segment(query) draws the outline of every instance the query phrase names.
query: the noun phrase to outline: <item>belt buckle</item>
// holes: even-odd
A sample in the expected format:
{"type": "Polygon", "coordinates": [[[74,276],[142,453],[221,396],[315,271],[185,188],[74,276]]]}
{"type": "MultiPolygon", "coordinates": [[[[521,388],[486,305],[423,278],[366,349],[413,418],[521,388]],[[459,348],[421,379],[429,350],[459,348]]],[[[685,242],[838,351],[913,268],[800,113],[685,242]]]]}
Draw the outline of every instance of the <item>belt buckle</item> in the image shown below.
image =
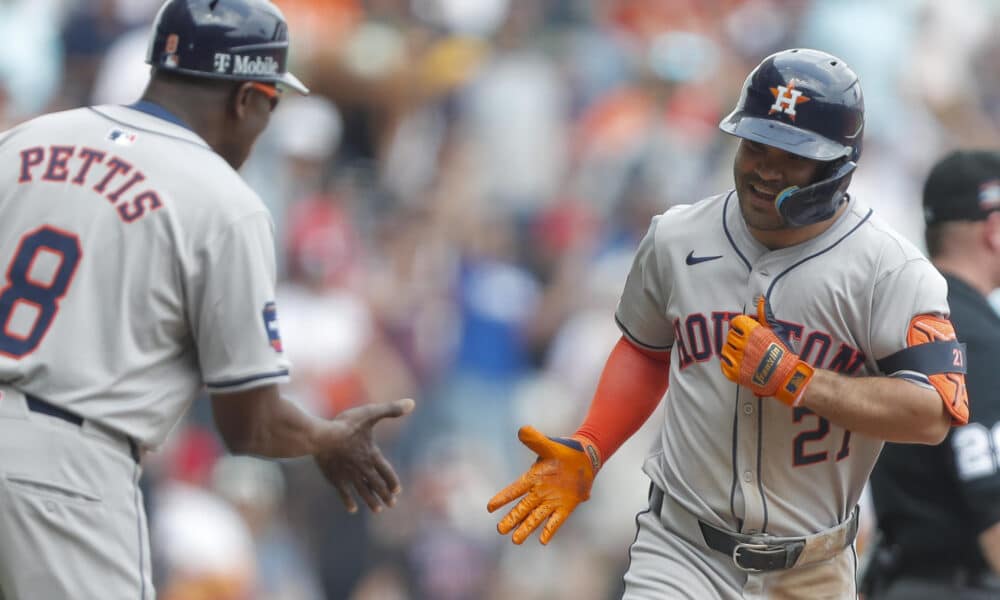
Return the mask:
{"type": "Polygon", "coordinates": [[[770,549],[782,549],[779,547],[775,547],[768,544],[758,543],[748,543],[742,542],[736,544],[733,549],[732,558],[734,565],[738,568],[746,572],[755,573],[763,572],[765,570],[751,567],[746,567],[740,563],[740,551],[746,549],[744,550],[766,551],[770,549]]]}

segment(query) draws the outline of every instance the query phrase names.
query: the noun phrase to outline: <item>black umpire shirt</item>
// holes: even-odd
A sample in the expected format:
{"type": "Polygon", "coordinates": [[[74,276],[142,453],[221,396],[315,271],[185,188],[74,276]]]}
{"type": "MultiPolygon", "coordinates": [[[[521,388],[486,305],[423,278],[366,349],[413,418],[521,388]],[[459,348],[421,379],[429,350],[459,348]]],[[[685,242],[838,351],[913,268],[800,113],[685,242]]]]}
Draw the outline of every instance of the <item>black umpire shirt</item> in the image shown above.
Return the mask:
{"type": "Polygon", "coordinates": [[[886,444],[872,475],[871,488],[878,524],[887,544],[897,550],[899,572],[906,574],[937,572],[944,567],[963,567],[972,571],[989,571],[978,544],[978,535],[1000,520],[1000,357],[1000,318],[982,294],[958,278],[946,273],[951,316],[959,341],[967,344],[967,385],[971,416],[968,425],[952,429],[943,443],[937,446],[901,444],[886,444]]]}

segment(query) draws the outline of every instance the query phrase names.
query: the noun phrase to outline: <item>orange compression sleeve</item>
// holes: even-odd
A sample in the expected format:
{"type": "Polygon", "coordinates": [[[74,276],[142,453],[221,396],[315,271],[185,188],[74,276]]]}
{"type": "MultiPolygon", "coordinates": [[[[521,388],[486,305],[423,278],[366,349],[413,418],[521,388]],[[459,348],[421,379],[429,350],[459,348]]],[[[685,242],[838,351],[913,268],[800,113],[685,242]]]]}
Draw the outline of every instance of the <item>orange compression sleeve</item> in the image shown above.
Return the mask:
{"type": "Polygon", "coordinates": [[[655,352],[638,348],[622,336],[614,347],[605,365],[586,418],[576,433],[591,440],[601,454],[602,462],[607,461],[614,452],[642,426],[658,405],[668,387],[669,363],[669,352],[655,352]]]}

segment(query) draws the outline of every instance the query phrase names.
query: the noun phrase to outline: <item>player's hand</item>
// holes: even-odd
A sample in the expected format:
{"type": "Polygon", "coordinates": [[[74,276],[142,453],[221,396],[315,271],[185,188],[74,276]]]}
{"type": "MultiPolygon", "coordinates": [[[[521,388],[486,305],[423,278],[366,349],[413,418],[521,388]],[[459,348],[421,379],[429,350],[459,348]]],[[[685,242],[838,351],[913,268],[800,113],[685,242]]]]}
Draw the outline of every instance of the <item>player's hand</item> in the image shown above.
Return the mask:
{"type": "Polygon", "coordinates": [[[326,478],[337,490],[347,510],[352,513],[357,511],[357,504],[351,493],[351,487],[374,513],[395,503],[395,497],[401,490],[400,482],[394,470],[374,441],[373,428],[382,418],[396,418],[410,413],[416,405],[412,399],[402,399],[391,402],[359,406],[345,410],[329,421],[319,440],[321,450],[313,457],[326,478]]]}
{"type": "Polygon", "coordinates": [[[588,499],[593,480],[601,464],[601,457],[592,442],[581,436],[571,436],[567,438],[548,438],[531,426],[523,426],[518,433],[519,440],[538,455],[536,462],[516,481],[498,493],[489,501],[487,508],[490,513],[520,497],[525,496],[498,524],[497,531],[504,536],[516,527],[511,540],[516,544],[521,544],[543,521],[547,520],[539,539],[542,544],[547,544],[578,504],[588,499]]]}
{"type": "Polygon", "coordinates": [[[790,350],[774,332],[766,317],[765,302],[762,297],[758,303],[756,319],[747,315],[740,315],[732,319],[720,362],[722,370],[726,377],[739,384],[750,388],[758,396],[773,397],[790,406],[797,406],[800,402],[805,389],[813,376],[814,369],[790,350]]]}

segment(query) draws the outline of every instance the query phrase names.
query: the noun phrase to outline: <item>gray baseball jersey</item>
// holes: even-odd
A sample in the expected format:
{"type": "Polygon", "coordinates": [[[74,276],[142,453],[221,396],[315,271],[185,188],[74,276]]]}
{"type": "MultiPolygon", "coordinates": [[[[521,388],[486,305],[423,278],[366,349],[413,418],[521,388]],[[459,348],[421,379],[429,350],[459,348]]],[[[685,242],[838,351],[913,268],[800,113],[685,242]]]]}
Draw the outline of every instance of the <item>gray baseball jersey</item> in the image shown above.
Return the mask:
{"type": "Polygon", "coordinates": [[[141,472],[136,445],[158,446],[202,388],[222,392],[287,380],[289,367],[282,354],[274,300],[275,267],[272,224],[265,207],[232,168],[179,120],[154,104],[140,103],[132,107],[94,107],[43,116],[0,135],[0,373],[0,596],[7,598],[152,598],[149,544],[138,482],[141,472]]]}
{"type": "MultiPolygon", "coordinates": [[[[762,399],[729,381],[720,370],[719,359],[731,316],[754,312],[755,298],[766,296],[794,351],[814,366],[850,375],[880,375],[876,361],[905,348],[911,319],[920,314],[947,315],[946,283],[914,246],[896,234],[856,198],[830,228],[811,241],[772,252],[755,240],[743,222],[735,192],[672,209],[655,218],[636,255],[616,315],[621,331],[634,343],[652,349],[672,349],[662,435],[643,468],[655,484],[695,517],[718,527],[744,533],[802,537],[847,521],[858,501],[883,442],[841,428],[803,407],[791,408],[771,399],[762,399]]],[[[920,385],[930,385],[922,374],[900,373],[920,385]]]]}
{"type": "Polygon", "coordinates": [[[264,205],[238,174],[197,135],[156,105],[140,104],[140,108],[102,106],[46,115],[0,135],[0,163],[5,169],[0,185],[0,353],[0,380],[89,420],[122,432],[148,448],[159,445],[203,387],[217,393],[287,380],[290,367],[282,354],[274,298],[275,267],[272,222],[264,205]]]}

